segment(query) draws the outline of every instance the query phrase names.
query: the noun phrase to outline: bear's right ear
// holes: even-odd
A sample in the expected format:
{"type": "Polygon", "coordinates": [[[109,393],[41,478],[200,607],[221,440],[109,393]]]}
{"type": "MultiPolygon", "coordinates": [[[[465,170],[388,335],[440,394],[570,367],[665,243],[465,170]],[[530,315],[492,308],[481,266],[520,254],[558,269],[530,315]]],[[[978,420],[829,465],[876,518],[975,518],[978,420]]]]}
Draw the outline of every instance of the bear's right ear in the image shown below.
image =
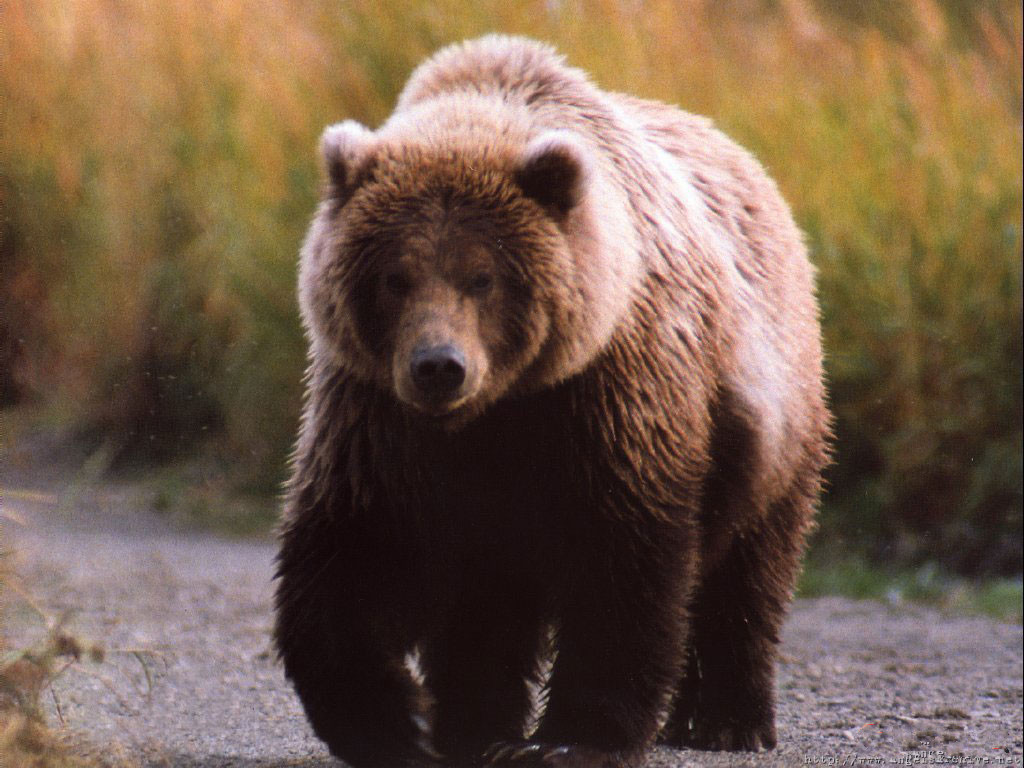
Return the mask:
{"type": "Polygon", "coordinates": [[[374,133],[356,121],[348,120],[328,127],[324,131],[320,140],[320,150],[328,185],[328,195],[340,205],[345,203],[358,188],[369,162],[374,141],[374,133]]]}
{"type": "Polygon", "coordinates": [[[542,134],[528,144],[520,161],[520,166],[515,175],[516,183],[525,194],[543,207],[558,221],[563,221],[582,200],[585,194],[591,163],[587,150],[577,137],[566,131],[552,130],[542,134]]]}

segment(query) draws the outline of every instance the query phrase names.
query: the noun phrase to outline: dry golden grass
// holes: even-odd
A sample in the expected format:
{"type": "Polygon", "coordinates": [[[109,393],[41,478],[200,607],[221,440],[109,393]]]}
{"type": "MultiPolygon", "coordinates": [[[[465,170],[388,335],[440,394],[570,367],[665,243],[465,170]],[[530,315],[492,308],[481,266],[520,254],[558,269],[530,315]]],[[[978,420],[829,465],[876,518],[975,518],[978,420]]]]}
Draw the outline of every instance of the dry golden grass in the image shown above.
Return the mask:
{"type": "Polygon", "coordinates": [[[315,198],[317,178],[313,148],[322,125],[350,116],[374,125],[386,116],[410,68],[440,44],[489,31],[516,32],[550,40],[605,87],[657,98],[709,115],[762,159],[794,207],[820,269],[830,373],[840,441],[825,531],[908,557],[928,557],[956,545],[947,562],[967,571],[1019,570],[1021,519],[1021,103],[1022,18],[1020,2],[741,0],[486,0],[479,3],[287,0],[271,3],[111,0],[10,0],[0,7],[0,89],[6,108],[0,147],[0,199],[5,211],[0,252],[0,301],[9,319],[0,340],[23,393],[44,400],[65,418],[90,424],[112,455],[162,457],[205,446],[236,485],[273,488],[294,430],[304,353],[293,294],[295,253],[315,198]]]}
{"type": "MultiPolygon", "coordinates": [[[[73,750],[47,724],[41,699],[52,681],[62,670],[85,654],[101,657],[102,651],[94,648],[84,649],[76,638],[54,624],[35,647],[11,649],[0,630],[0,764],[7,768],[90,768],[92,761],[76,756],[73,750]]],[[[8,569],[8,552],[0,550],[0,612],[9,604],[12,576],[8,569]]]]}
{"type": "MultiPolygon", "coordinates": [[[[158,654],[142,649],[107,649],[85,639],[71,627],[67,615],[56,615],[39,603],[32,588],[23,584],[12,566],[14,554],[0,537],[0,766],[6,768],[130,768],[138,765],[119,745],[100,742],[86,743],[90,737],[88,723],[78,722],[75,732],[65,728],[63,709],[54,683],[66,675],[87,676],[91,681],[98,682],[120,699],[113,681],[107,679],[99,669],[110,653],[131,655],[142,666],[147,682],[151,685],[150,665],[159,658],[158,654]],[[17,624],[16,642],[4,631],[17,624]]],[[[0,525],[25,525],[24,521],[5,509],[0,509],[0,525]]]]}

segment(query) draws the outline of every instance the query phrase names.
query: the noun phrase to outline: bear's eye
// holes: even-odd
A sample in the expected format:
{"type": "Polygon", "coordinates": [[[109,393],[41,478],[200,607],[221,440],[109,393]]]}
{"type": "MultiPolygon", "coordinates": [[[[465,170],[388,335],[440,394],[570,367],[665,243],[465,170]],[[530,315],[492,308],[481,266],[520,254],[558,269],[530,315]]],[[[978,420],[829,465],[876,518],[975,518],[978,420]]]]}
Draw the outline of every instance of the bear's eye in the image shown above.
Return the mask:
{"type": "Polygon", "coordinates": [[[481,272],[473,277],[468,286],[468,292],[472,295],[480,297],[484,296],[489,293],[493,285],[493,278],[489,273],[481,272]]]}
{"type": "Polygon", "coordinates": [[[412,286],[411,282],[407,276],[399,272],[392,272],[385,275],[384,282],[385,287],[389,293],[395,296],[400,297],[406,296],[410,291],[412,286]]]}

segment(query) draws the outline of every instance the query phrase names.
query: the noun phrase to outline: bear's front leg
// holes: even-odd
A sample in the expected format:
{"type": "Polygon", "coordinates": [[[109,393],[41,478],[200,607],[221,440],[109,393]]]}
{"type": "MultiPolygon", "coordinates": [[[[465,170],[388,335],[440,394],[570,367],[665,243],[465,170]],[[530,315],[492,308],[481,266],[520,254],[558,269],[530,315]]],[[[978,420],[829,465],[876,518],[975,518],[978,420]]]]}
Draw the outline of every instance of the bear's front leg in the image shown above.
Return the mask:
{"type": "Polygon", "coordinates": [[[549,683],[547,705],[539,727],[531,739],[494,745],[487,754],[484,765],[548,768],[629,768],[638,764],[655,737],[681,671],[686,643],[686,599],[693,576],[692,538],[684,527],[667,526],[642,539],[628,529],[589,545],[590,561],[577,567],[560,612],[556,642],[558,653],[549,683]]]}
{"type": "Polygon", "coordinates": [[[332,754],[356,768],[399,768],[407,766],[419,768],[438,765],[430,745],[424,706],[417,701],[422,695],[397,659],[389,659],[374,650],[347,643],[319,643],[309,635],[283,646],[282,653],[286,674],[292,680],[315,733],[328,747],[332,754]]]}
{"type": "Polygon", "coordinates": [[[404,649],[408,646],[407,629],[395,620],[402,612],[397,596],[398,567],[357,530],[338,531],[338,525],[328,514],[308,515],[291,522],[284,532],[278,570],[276,641],[287,677],[292,681],[316,735],[327,744],[332,754],[356,768],[392,768],[437,765],[429,740],[426,698],[404,665],[404,649]]]}
{"type": "Polygon", "coordinates": [[[763,524],[736,540],[721,564],[705,575],[691,607],[692,618],[691,643],[687,667],[671,717],[662,734],[662,742],[672,746],[725,751],[757,751],[774,748],[777,742],[774,700],[774,672],[780,628],[797,576],[803,540],[788,533],[805,530],[813,511],[814,495],[798,487],[792,495],[773,504],[763,524]]]}
{"type": "Polygon", "coordinates": [[[447,621],[423,648],[421,662],[427,685],[434,700],[433,746],[455,765],[468,765],[496,740],[522,738],[532,705],[529,684],[539,682],[538,656],[545,639],[546,628],[541,615],[541,598],[533,589],[523,583],[505,583],[476,574],[467,574],[462,594],[455,599],[447,621]]]}

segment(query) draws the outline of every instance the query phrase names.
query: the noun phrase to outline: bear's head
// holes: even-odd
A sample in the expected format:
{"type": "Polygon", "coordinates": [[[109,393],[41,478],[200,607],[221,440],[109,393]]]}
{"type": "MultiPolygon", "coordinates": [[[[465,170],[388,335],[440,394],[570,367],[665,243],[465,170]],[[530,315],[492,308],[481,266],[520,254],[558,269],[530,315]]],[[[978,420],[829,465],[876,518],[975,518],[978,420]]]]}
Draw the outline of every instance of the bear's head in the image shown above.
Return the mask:
{"type": "Polygon", "coordinates": [[[602,186],[591,148],[569,131],[543,131],[531,138],[476,130],[448,131],[441,141],[372,131],[348,121],[326,129],[321,144],[326,180],[324,198],[303,250],[300,274],[300,302],[316,355],[327,355],[355,375],[375,382],[416,413],[449,428],[459,428],[501,397],[549,386],[585,368],[609,340],[628,297],[628,266],[618,247],[608,247],[601,228],[617,215],[594,203],[595,189],[602,186]]]}

